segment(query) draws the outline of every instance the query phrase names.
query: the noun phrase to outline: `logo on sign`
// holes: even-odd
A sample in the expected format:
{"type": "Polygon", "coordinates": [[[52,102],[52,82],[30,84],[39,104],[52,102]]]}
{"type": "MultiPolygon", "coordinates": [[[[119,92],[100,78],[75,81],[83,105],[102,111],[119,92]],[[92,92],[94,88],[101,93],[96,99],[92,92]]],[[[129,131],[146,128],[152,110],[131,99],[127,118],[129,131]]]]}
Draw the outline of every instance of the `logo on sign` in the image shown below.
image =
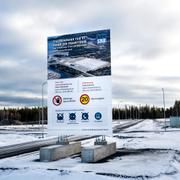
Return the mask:
{"type": "Polygon", "coordinates": [[[88,95],[87,94],[83,94],[82,96],[81,94],[80,100],[81,104],[85,105],[89,103],[90,99],[88,95]]]}
{"type": "Polygon", "coordinates": [[[102,44],[106,43],[106,38],[100,38],[102,39],[97,39],[97,44],[102,44]]]}
{"type": "Polygon", "coordinates": [[[58,95],[54,96],[52,101],[55,106],[59,106],[62,102],[62,98],[58,95]]]}

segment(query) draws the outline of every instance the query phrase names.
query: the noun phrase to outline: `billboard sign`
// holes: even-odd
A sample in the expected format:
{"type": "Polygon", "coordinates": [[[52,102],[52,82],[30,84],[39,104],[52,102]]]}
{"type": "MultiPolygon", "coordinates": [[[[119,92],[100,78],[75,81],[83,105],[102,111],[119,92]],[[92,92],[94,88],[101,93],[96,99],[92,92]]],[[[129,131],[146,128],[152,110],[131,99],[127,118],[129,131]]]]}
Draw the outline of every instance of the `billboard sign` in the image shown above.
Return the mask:
{"type": "Polygon", "coordinates": [[[112,133],[112,120],[111,73],[110,35],[110,30],[99,30],[101,31],[96,31],[73,34],[50,37],[48,39],[48,130],[50,134],[61,135],[75,134],[100,135],[108,135],[112,133]]]}

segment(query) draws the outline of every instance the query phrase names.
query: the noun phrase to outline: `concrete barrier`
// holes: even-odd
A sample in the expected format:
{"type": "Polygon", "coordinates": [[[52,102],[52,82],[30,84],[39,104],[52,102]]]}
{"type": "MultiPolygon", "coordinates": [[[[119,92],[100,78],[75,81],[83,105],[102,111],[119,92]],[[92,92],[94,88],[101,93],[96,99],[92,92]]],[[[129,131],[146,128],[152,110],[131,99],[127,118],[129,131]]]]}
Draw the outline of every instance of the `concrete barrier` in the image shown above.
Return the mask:
{"type": "Polygon", "coordinates": [[[116,143],[114,142],[110,143],[107,143],[107,145],[97,145],[89,147],[85,147],[81,149],[81,158],[82,162],[88,163],[92,162],[96,162],[105,158],[116,153],[116,143]]]}
{"type": "Polygon", "coordinates": [[[81,142],[72,142],[67,145],[55,145],[41,148],[40,151],[40,161],[47,162],[58,160],[72,155],[75,154],[80,153],[81,149],[81,142]]]}
{"type": "Polygon", "coordinates": [[[180,128],[180,117],[170,117],[170,127],[175,128],[180,128]]]}

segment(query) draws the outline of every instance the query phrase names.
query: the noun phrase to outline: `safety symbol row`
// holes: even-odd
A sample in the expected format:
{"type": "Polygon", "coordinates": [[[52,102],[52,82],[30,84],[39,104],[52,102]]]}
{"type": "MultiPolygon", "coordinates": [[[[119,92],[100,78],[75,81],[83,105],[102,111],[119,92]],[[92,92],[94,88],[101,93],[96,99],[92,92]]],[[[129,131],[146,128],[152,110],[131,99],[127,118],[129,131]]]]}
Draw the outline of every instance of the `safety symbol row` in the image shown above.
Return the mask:
{"type": "MultiPolygon", "coordinates": [[[[70,122],[78,120],[77,119],[77,113],[75,112],[71,112],[66,115],[67,118],[70,122]]],[[[89,113],[90,112],[81,112],[81,121],[89,121],[89,118],[93,118],[88,116],[90,116],[89,113]]],[[[59,123],[63,123],[65,119],[65,113],[57,113],[57,122],[59,123]]],[[[102,119],[102,113],[98,112],[97,111],[94,115],[95,120],[97,121],[101,121],[102,119]]]]}

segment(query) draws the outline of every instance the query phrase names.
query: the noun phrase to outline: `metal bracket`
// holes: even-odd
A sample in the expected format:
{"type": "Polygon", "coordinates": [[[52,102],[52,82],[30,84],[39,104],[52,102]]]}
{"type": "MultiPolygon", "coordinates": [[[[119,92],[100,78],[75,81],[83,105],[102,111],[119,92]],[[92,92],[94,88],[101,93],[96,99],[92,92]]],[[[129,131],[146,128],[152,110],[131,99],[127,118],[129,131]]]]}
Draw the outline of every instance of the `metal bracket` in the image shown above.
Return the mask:
{"type": "Polygon", "coordinates": [[[96,139],[94,143],[94,145],[107,145],[107,142],[105,137],[104,134],[100,139],[99,137],[97,138],[96,139]]]}
{"type": "Polygon", "coordinates": [[[63,145],[68,145],[69,143],[68,136],[66,135],[64,136],[58,136],[58,142],[57,140],[56,144],[63,145]]]}

